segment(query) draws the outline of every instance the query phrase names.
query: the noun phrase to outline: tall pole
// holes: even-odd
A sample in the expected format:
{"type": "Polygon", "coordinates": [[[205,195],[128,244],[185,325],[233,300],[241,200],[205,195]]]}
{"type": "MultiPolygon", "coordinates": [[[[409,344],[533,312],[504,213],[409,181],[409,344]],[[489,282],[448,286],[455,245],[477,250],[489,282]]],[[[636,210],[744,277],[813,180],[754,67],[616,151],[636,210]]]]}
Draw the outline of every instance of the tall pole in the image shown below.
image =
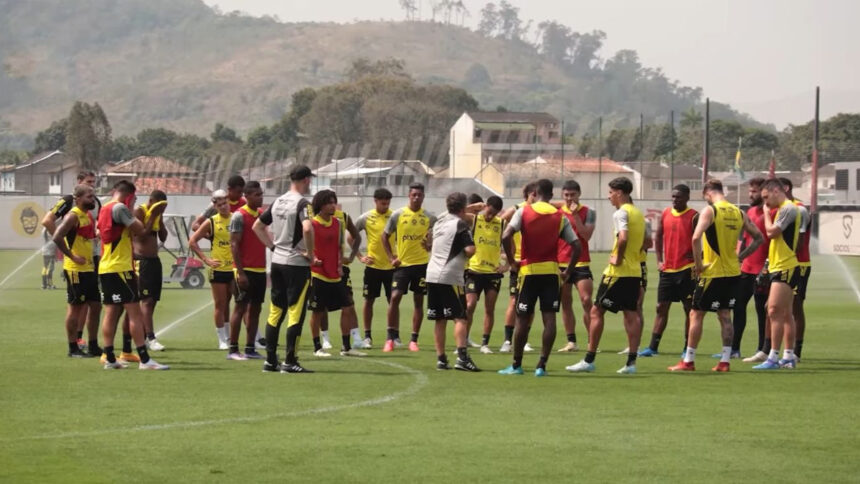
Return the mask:
{"type": "Polygon", "coordinates": [[[817,86],[815,93],[814,129],[813,136],[812,163],[811,188],[811,198],[810,202],[812,215],[817,213],[817,205],[818,191],[817,187],[818,169],[818,153],[819,131],[819,113],[820,87],[817,86]]]}
{"type": "Polygon", "coordinates": [[[639,171],[640,175],[639,188],[639,199],[641,200],[643,197],[643,167],[642,152],[644,148],[644,115],[640,112],[639,139],[639,143],[637,157],[639,160],[639,171]]]}
{"type": "Polygon", "coordinates": [[[603,116],[599,117],[598,130],[598,152],[599,156],[598,177],[598,185],[597,187],[598,191],[597,198],[600,198],[600,192],[602,185],[602,117],[603,116]]]}
{"type": "Polygon", "coordinates": [[[707,182],[708,178],[709,149],[709,98],[706,98],[704,124],[704,141],[703,152],[702,171],[703,169],[702,180],[703,185],[707,182]]]}
{"type": "Polygon", "coordinates": [[[670,162],[670,189],[675,186],[674,181],[674,162],[675,140],[674,115],[674,110],[670,110],[670,133],[671,139],[670,162]]]}
{"type": "Polygon", "coordinates": [[[564,121],[562,119],[560,128],[561,140],[561,178],[562,184],[564,181],[564,121]]]}

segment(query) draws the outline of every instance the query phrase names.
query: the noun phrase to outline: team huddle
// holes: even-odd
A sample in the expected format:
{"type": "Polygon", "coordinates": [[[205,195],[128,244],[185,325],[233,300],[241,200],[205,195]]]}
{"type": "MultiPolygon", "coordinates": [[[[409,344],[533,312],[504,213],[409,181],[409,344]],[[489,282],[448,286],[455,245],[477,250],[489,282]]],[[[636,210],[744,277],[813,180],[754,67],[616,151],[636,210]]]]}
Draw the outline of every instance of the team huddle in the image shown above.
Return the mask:
{"type": "MultiPolygon", "coordinates": [[[[657,356],[672,302],[681,302],[686,316],[682,358],[670,371],[693,371],[706,312],[717,313],[723,347],[713,371],[729,372],[731,358],[739,358],[748,301],[754,297],[760,330],[757,352],[743,361],[760,363],[754,369],[794,368],[800,358],[805,324],[803,305],[809,274],[809,212],[792,196],[790,180],[755,179],[750,182],[750,208],[745,212],[725,199],[721,182],[712,179],[704,185],[705,208],[699,212],[687,206],[691,191],[685,184],[673,187],[672,202],[655,221],[655,231],[631,199],[632,181],[621,176],[608,183],[615,240],[595,296],[588,244],[595,230],[596,211],[580,203],[581,187],[572,179],[562,186],[562,201],[553,201],[553,183],[545,178],[524,186],[523,201],[503,211],[502,198],[452,193],[445,198],[446,211],[438,216],[424,208],[424,185],[411,183],[406,207],[391,210],[392,193],[383,188],[374,192],[374,208],[354,219],[340,208],[335,191],[320,190],[308,201],[313,172],[301,164],[290,171],[291,188],[263,211],[263,190],[258,182],[231,176],[226,189],[213,192],[211,206],[194,221],[188,247],[207,266],[214,307],[213,316],[218,345],[231,361],[263,360],[263,372],[312,373],[298,362],[297,349],[308,310],[315,358],[330,358],[329,313],[340,311],[341,357],[364,357],[373,346],[372,327],[375,300],[383,296],[387,302],[385,353],[401,348],[400,307],[403,297],[412,291],[413,309],[408,350],[416,353],[424,316],[432,322],[438,370],[480,371],[467,350],[471,347],[489,355],[496,305],[505,273],[510,273],[510,289],[500,353],[512,353],[512,363],[499,374],[523,374],[523,353],[534,351],[527,340],[536,311],[544,324],[535,376],[544,376],[555,341],[557,312],[561,311],[567,340],[558,352],[578,351],[573,290],[578,294],[588,343],[584,360],[565,368],[571,372],[593,372],[607,312],[622,313],[627,336],[626,361],[617,373],[635,374],[637,358],[657,356]],[[639,350],[643,324],[642,304],[647,287],[646,256],[653,246],[659,271],[656,316],[649,346],[639,350]],[[362,334],[354,301],[349,266],[357,258],[364,266],[362,334]],[[485,308],[480,345],[469,337],[476,308],[483,295],[485,308]],[[456,356],[452,366],[445,351],[448,320],[453,322],[456,356]],[[261,330],[259,320],[270,283],[270,305],[261,330]],[[286,327],[281,356],[278,344],[284,322],[286,327]],[[212,245],[208,253],[199,246],[204,238],[212,245]],[[239,337],[245,327],[245,343],[240,352],[239,337]],[[362,231],[367,239],[362,253],[362,231]]],[[[167,370],[148,353],[164,350],[154,331],[154,312],[161,295],[162,270],[157,247],[169,236],[162,217],[168,204],[166,194],[155,189],[145,203],[135,207],[136,187],[127,180],[116,183],[109,201],[102,205],[94,193],[95,175],[82,172],[73,194],[62,198],[42,222],[62,254],[68,306],[65,324],[70,358],[98,357],[105,369],[121,369],[136,361],[140,369],[167,370]],[[123,313],[121,352],[114,349],[114,339],[123,313]]]]}

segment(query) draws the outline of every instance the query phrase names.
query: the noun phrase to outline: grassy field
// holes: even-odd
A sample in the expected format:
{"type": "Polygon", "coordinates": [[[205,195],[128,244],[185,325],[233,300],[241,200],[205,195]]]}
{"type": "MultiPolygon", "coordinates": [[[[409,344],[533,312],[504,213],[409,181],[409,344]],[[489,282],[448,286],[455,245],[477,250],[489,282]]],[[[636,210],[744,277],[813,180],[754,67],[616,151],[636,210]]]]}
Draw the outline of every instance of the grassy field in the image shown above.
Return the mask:
{"type": "MultiPolygon", "coordinates": [[[[421,333],[421,353],[372,351],[368,359],[312,358],[307,328],[300,357],[315,375],[262,374],[259,362],[230,362],[216,348],[208,290],[166,289],[157,313],[157,330],[179,321],[159,338],[169,348],[156,358],[173,366],[169,372],[103,371],[96,361],[67,359],[63,332],[64,292],[39,290],[39,258],[34,258],[0,287],[2,369],[0,373],[0,482],[240,482],[400,481],[423,482],[521,482],[554,481],[633,482],[702,481],[857,482],[860,471],[856,417],[860,408],[860,353],[851,345],[860,340],[859,305],[835,258],[816,258],[807,308],[808,324],[803,363],[794,371],[754,373],[747,364],[734,363],[731,374],[711,374],[707,355],[720,349],[716,318],[708,317],[700,350],[700,372],[670,375],[664,368],[676,362],[681,343],[682,314],[674,310],[662,347],[667,354],[639,361],[639,374],[629,377],[613,373],[625,360],[614,353],[625,345],[620,317],[609,317],[595,375],[572,375],[562,369],[584,354],[552,355],[548,378],[499,376],[493,371],[509,364],[509,355],[472,355],[484,373],[436,372],[430,325],[421,333]]],[[[31,253],[0,251],[0,281],[31,253]]],[[[652,267],[646,310],[645,337],[651,332],[657,273],[652,267]]],[[[378,348],[384,338],[383,305],[378,303],[373,335],[378,348]]],[[[756,338],[753,322],[745,334],[744,355],[750,353],[756,338]]],[[[496,349],[502,338],[500,306],[491,345],[496,349]]],[[[851,273],[860,275],[860,259],[845,259],[851,273]]],[[[408,334],[409,303],[403,313],[402,333],[408,334]]],[[[537,355],[526,355],[525,369],[533,370],[537,355]]],[[[598,253],[595,267],[602,267],[606,256],[598,253]]],[[[354,270],[357,288],[362,271],[354,270]]],[[[556,347],[565,340],[560,330],[556,347]]]]}

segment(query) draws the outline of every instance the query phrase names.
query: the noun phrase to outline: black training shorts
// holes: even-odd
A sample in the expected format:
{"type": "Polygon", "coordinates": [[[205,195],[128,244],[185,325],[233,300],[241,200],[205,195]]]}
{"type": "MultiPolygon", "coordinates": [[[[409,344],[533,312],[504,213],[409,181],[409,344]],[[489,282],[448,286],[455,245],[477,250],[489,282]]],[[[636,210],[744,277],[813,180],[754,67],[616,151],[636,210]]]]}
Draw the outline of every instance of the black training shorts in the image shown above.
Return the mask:
{"type": "Polygon", "coordinates": [[[265,300],[265,294],[267,286],[267,276],[265,272],[257,272],[245,270],[244,272],[248,280],[248,286],[247,290],[242,290],[239,286],[239,279],[237,274],[234,280],[233,289],[234,299],[236,303],[245,303],[262,304],[265,300]]]}
{"type": "Polygon", "coordinates": [[[466,312],[465,291],[462,286],[455,286],[446,284],[428,283],[427,288],[428,301],[427,304],[427,320],[435,320],[466,319],[466,312]]]}
{"type": "Polygon", "coordinates": [[[595,298],[594,304],[616,314],[620,310],[636,311],[641,283],[639,277],[618,277],[603,275],[595,298]]]}
{"type": "Polygon", "coordinates": [[[560,305],[560,279],[559,275],[553,274],[530,274],[528,275],[523,275],[518,281],[519,288],[516,303],[516,310],[518,315],[529,315],[534,313],[537,302],[540,301],[540,312],[558,312],[560,305]]]}
{"type": "Polygon", "coordinates": [[[98,302],[102,299],[99,291],[98,278],[95,272],[89,271],[85,272],[71,271],[65,270],[64,274],[67,285],[67,304],[76,305],[84,304],[88,302],[98,302]]]}
{"type": "Polygon", "coordinates": [[[736,301],[737,288],[740,283],[740,276],[732,276],[730,277],[700,278],[695,289],[693,297],[692,308],[701,311],[710,311],[715,312],[720,310],[733,309],[736,301]]]}
{"type": "Polygon", "coordinates": [[[499,273],[481,273],[470,271],[466,271],[465,276],[465,289],[467,294],[478,294],[485,293],[489,291],[499,292],[501,287],[501,283],[503,275],[499,273]]]}
{"type": "Polygon", "coordinates": [[[367,299],[374,299],[379,297],[383,288],[386,296],[386,300],[390,300],[391,294],[394,269],[386,270],[377,269],[370,267],[365,267],[363,286],[363,296],[367,299]]]}
{"type": "Polygon", "coordinates": [[[145,258],[140,258],[135,260],[136,272],[138,273],[140,298],[145,299],[151,298],[156,301],[160,300],[162,288],[163,276],[162,264],[158,257],[149,257],[145,258]]]}
{"type": "Polygon", "coordinates": [[[427,264],[421,264],[403,267],[403,266],[394,269],[392,286],[392,290],[396,290],[406,294],[410,290],[421,295],[426,294],[426,276],[427,264]]]}
{"type": "Polygon", "coordinates": [[[692,277],[692,268],[688,268],[677,272],[660,272],[659,277],[657,297],[657,302],[678,302],[691,300],[696,286],[695,280],[692,277]]]}
{"type": "Polygon", "coordinates": [[[103,304],[118,304],[135,303],[139,302],[139,298],[137,278],[133,270],[128,272],[106,273],[99,275],[100,284],[102,289],[103,304]]]}

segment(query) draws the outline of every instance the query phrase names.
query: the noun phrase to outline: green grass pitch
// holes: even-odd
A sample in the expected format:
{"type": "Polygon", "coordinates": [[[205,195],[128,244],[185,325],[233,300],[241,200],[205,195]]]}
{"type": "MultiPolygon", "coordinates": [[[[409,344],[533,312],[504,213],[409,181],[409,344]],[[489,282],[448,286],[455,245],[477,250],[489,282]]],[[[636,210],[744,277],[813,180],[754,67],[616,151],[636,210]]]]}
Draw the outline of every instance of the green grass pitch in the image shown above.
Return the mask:
{"type": "MultiPolygon", "coordinates": [[[[551,355],[548,379],[531,376],[538,354],[526,354],[524,376],[500,376],[494,372],[510,363],[510,355],[472,355],[484,373],[436,372],[431,325],[425,322],[418,355],[404,350],[382,355],[385,304],[377,301],[373,349],[368,358],[319,360],[310,355],[309,331],[306,326],[299,357],[314,375],[262,374],[259,361],[231,362],[217,349],[210,306],[183,320],[159,337],[168,350],[154,356],[172,367],[168,372],[106,371],[94,360],[67,359],[63,327],[65,292],[39,290],[40,255],[0,286],[0,481],[7,482],[540,482],[653,482],[686,481],[857,482],[860,471],[857,417],[860,410],[860,304],[834,257],[815,258],[807,306],[807,330],[803,361],[795,371],[754,373],[747,364],[733,362],[732,374],[711,374],[709,354],[720,350],[716,317],[708,315],[695,374],[670,374],[665,367],[676,362],[682,344],[680,307],[674,307],[659,357],[639,360],[639,375],[615,375],[625,358],[614,353],[626,345],[620,317],[609,315],[595,374],[574,376],[563,369],[583,357],[583,353],[551,355]]],[[[156,329],[163,328],[205,305],[211,297],[208,290],[183,290],[168,284],[157,311],[156,329]]],[[[647,344],[653,320],[657,275],[652,261],[642,341],[647,344]]],[[[31,254],[23,251],[0,251],[0,279],[5,278],[31,254]]],[[[757,338],[752,306],[743,348],[746,357],[757,338]]],[[[495,350],[501,342],[504,305],[500,300],[491,345],[495,350]]],[[[402,312],[401,334],[409,335],[411,298],[407,296],[402,312]]],[[[860,280],[860,259],[844,259],[851,273],[860,280]]],[[[540,323],[536,321],[530,342],[540,344],[540,323]]],[[[339,341],[338,316],[333,316],[332,341],[339,341]]],[[[598,274],[607,255],[598,253],[593,267],[598,274]]],[[[360,289],[362,269],[354,265],[354,286],[360,289]]],[[[560,321],[556,348],[565,342],[560,321]]],[[[581,343],[586,338],[580,321],[576,329],[581,343]]],[[[480,339],[480,322],[471,333],[480,339]]]]}

